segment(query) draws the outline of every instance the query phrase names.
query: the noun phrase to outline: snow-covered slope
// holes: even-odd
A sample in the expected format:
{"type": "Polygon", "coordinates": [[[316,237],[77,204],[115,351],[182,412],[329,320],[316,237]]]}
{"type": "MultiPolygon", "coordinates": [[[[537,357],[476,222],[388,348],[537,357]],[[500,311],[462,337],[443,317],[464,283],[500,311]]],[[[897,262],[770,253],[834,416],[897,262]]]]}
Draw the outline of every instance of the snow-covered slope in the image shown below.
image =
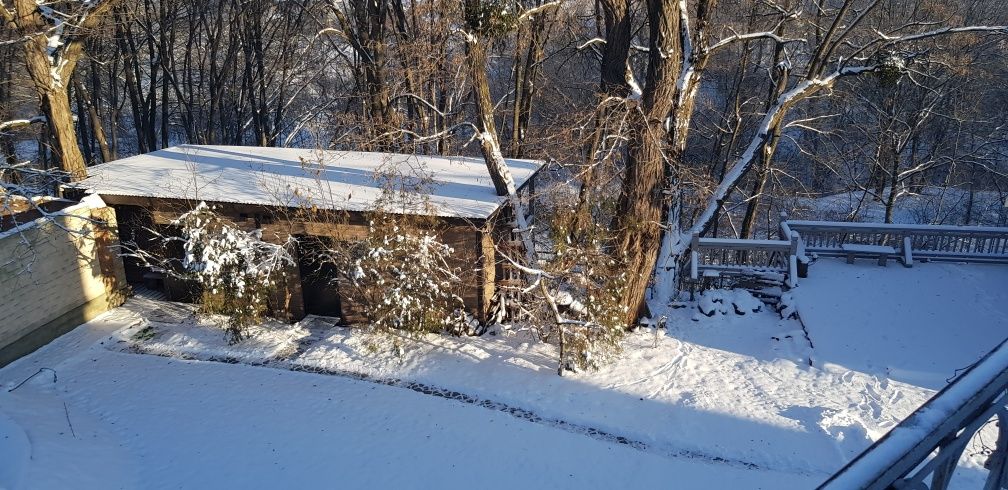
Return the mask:
{"type": "MultiPolygon", "coordinates": [[[[969,189],[955,188],[923,187],[919,193],[902,196],[896,202],[893,212],[893,222],[904,224],[943,224],[954,225],[965,224],[970,201],[969,189]]],[[[833,194],[812,198],[800,198],[796,200],[793,216],[802,219],[877,222],[885,222],[885,202],[873,199],[872,195],[860,190],[833,194]]],[[[1008,210],[1004,195],[988,191],[978,191],[973,194],[972,212],[968,223],[989,226],[1004,226],[1008,221],[1008,210]]]]}

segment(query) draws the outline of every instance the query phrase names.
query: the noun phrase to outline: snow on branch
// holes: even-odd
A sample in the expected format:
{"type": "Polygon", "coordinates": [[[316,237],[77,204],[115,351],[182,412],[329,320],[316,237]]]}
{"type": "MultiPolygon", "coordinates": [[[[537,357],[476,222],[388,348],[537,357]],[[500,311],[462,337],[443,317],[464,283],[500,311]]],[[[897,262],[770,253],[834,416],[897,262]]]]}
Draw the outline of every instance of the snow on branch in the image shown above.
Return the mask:
{"type": "Polygon", "coordinates": [[[604,39],[599,37],[595,37],[586,41],[580,45],[576,47],[576,50],[580,51],[588,47],[591,47],[597,44],[605,44],[608,42],[604,39]]]}
{"type": "Polygon", "coordinates": [[[681,255],[689,245],[689,237],[704,231],[715,218],[723,202],[739,183],[755,160],[760,150],[767,142],[773,129],[780,121],[794,103],[824,88],[831,86],[842,77],[859,75],[877,70],[879,65],[870,65],[846,66],[837,69],[826,76],[804,80],[788,91],[780,95],[762,119],[757,132],[746,149],[725,174],[725,176],[708,200],[705,208],[698,216],[693,226],[682,234],[674,255],[681,255]]]}
{"type": "Polygon", "coordinates": [[[890,44],[910,42],[938,36],[951,34],[975,32],[1008,35],[1008,26],[965,26],[961,27],[947,27],[910,35],[900,36],[889,36],[881,32],[875,31],[879,36],[880,40],[890,44]]]}
{"type": "Polygon", "coordinates": [[[730,36],[722,39],[706,48],[708,52],[713,52],[730,44],[737,41],[742,41],[758,39],[770,39],[778,43],[807,42],[803,39],[791,38],[786,38],[782,37],[773,31],[765,31],[742,34],[734,33],[730,36]]]}
{"type": "Polygon", "coordinates": [[[206,315],[226,315],[225,328],[230,342],[239,342],[244,338],[245,328],[261,320],[269,308],[268,301],[278,282],[286,281],[284,270],[298,265],[289,251],[297,241],[291,236],[283,243],[270,243],[263,240],[262,230],[243,231],[220,215],[204,202],[200,202],[196,207],[172,221],[172,226],[182,231],[177,235],[168,235],[154,229],[147,229],[159,242],[157,246],[165,251],[180,243],[183,253],[181,261],[170,253],[147,250],[132,243],[123,243],[123,255],[138,259],[146,266],[156,268],[180,279],[196,282],[201,289],[200,312],[206,315]]]}
{"type": "MultiPolygon", "coordinates": [[[[370,328],[386,333],[401,332],[414,336],[447,331],[457,335],[479,333],[474,320],[465,310],[464,302],[459,293],[461,271],[453,257],[455,250],[429,230],[418,227],[399,216],[380,213],[370,221],[367,237],[363,242],[350,246],[353,250],[345,260],[349,277],[347,283],[356,300],[361,303],[370,328]]],[[[341,254],[332,250],[333,258],[341,254]]]]}
{"type": "Polygon", "coordinates": [[[45,122],[46,118],[42,115],[38,115],[25,119],[17,119],[1,122],[0,123],[0,133],[29,126],[30,125],[45,122]]]}
{"type": "Polygon", "coordinates": [[[526,10],[518,16],[517,22],[522,22],[526,20],[531,20],[533,16],[538,14],[546,10],[556,8],[561,4],[561,0],[554,0],[556,1],[548,2],[543,4],[526,10]]]}

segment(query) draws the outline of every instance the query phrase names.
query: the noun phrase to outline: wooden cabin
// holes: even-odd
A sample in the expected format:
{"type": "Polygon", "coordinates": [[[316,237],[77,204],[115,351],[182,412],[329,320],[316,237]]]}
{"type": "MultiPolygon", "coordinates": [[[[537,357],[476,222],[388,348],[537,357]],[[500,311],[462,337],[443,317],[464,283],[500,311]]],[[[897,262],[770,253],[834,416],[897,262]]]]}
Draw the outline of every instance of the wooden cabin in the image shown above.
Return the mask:
{"type": "MultiPolygon", "coordinates": [[[[150,230],[167,229],[182,214],[203,201],[244,229],[261,229],[263,240],[285,242],[290,235],[299,238],[314,236],[362,239],[368,235],[368,217],[380,199],[387,199],[389,186],[397,187],[395,205],[383,208],[396,214],[423,216],[443,242],[453,246],[456,265],[464,272],[462,297],[468,312],[484,322],[500,278],[506,274],[504,262],[495,252],[494,241],[508,240],[511,228],[505,197],[497,195],[482,158],[453,157],[261,147],[182,145],[90,167],[90,177],[64,190],[68,193],[99,195],[116,212],[121,242],[135,242],[141,247],[154,246],[150,230]]],[[[309,314],[340,316],[347,324],[361,321],[359,304],[341,294],[335,269],[311,260],[313,252],[310,246],[299,246],[296,252],[299,265],[286,271],[286,284],[280,284],[271,303],[274,315],[294,322],[309,314]]],[[[192,300],[193,290],[129,257],[124,258],[127,281],[162,287],[170,299],[182,301],[192,300]]],[[[520,192],[527,192],[542,164],[528,160],[507,161],[520,192]]]]}

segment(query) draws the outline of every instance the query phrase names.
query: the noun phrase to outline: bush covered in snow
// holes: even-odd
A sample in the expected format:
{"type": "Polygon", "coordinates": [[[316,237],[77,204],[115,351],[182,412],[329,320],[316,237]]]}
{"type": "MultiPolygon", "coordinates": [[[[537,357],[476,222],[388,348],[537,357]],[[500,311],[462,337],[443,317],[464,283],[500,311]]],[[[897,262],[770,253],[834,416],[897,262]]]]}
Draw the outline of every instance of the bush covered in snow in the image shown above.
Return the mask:
{"type": "Polygon", "coordinates": [[[762,311],[763,303],[752,295],[749,291],[741,289],[714,289],[702,291],[697,302],[699,312],[709,317],[717,315],[728,315],[733,313],[739,315],[762,311]]]}
{"type": "Polygon", "coordinates": [[[601,287],[591,287],[585,299],[584,321],[569,323],[563,326],[565,335],[564,356],[564,365],[583,369],[596,369],[606,362],[610,361],[622,351],[621,342],[626,331],[622,313],[623,307],[620,303],[620,287],[625,282],[624,273],[607,280],[608,285],[601,287]]]}
{"type": "Polygon", "coordinates": [[[576,295],[580,308],[571,308],[572,320],[560,326],[563,330],[564,339],[562,364],[583,369],[595,369],[621,352],[621,342],[626,331],[625,319],[625,306],[620,302],[627,273],[611,255],[601,253],[598,241],[577,248],[565,242],[561,243],[549,265],[550,269],[556,271],[559,287],[576,295]]]}
{"type": "MultiPolygon", "coordinates": [[[[435,218],[436,212],[429,199],[434,180],[430,172],[422,167],[404,169],[397,166],[382,167],[376,171],[374,177],[383,191],[368,214],[368,231],[366,236],[311,237],[318,252],[307,259],[333,266],[339,276],[327,278],[336,282],[342,296],[353,299],[341,305],[346,321],[357,323],[361,317],[366,328],[384,332],[405,332],[411,335],[446,332],[456,334],[471,333],[478,325],[464,310],[463,302],[457,291],[460,285],[460,270],[452,262],[453,249],[438,238],[438,230],[444,223],[435,218]]],[[[319,208],[330,206],[311,206],[308,214],[302,219],[350,225],[349,216],[344,214],[319,212],[319,208]]]]}
{"type": "Polygon", "coordinates": [[[590,225],[575,237],[568,233],[571,217],[569,212],[548,213],[552,222],[545,224],[554,233],[546,240],[553,249],[542,259],[541,270],[532,287],[527,288],[521,297],[523,317],[511,320],[521,322],[531,322],[543,340],[557,345],[560,351],[559,370],[596,369],[620,353],[626,327],[624,320],[625,309],[620,300],[627,277],[627,271],[605,249],[608,237],[601,227],[590,225]]]}
{"type": "Polygon", "coordinates": [[[202,201],[196,208],[180,216],[173,224],[180,227],[184,252],[181,274],[197,282],[201,290],[200,310],[204,314],[218,314],[226,316],[226,328],[232,342],[242,341],[244,328],[260,321],[268,309],[269,296],[283,267],[294,263],[285,246],[263,242],[260,230],[248,232],[239,229],[217,214],[202,201]]]}
{"type": "Polygon", "coordinates": [[[348,271],[353,297],[363,305],[364,313],[371,328],[384,331],[403,331],[413,334],[447,331],[458,334],[467,331],[468,320],[461,297],[456,292],[459,280],[458,270],[449,263],[454,249],[440,241],[432,232],[411,226],[402,219],[394,216],[377,213],[370,224],[367,238],[354,246],[349,258],[348,271]]]}

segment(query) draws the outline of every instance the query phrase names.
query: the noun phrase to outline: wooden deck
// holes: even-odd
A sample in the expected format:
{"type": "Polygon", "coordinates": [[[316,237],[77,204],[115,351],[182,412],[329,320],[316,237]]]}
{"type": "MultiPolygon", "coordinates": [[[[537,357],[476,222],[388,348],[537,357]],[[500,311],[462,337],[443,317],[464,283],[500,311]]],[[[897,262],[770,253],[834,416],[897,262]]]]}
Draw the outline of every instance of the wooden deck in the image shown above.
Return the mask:
{"type": "Polygon", "coordinates": [[[809,263],[816,257],[844,257],[850,263],[859,258],[874,258],[884,267],[890,259],[899,259],[904,266],[911,267],[915,260],[972,263],[992,263],[1008,264],[1008,228],[857,223],[818,221],[792,221],[782,212],[778,233],[780,240],[759,240],[692,237],[689,253],[682,258],[678,268],[680,289],[693,291],[713,287],[727,287],[746,280],[767,283],[777,283],[786,288],[796,287],[800,277],[804,277],[809,263]]]}

